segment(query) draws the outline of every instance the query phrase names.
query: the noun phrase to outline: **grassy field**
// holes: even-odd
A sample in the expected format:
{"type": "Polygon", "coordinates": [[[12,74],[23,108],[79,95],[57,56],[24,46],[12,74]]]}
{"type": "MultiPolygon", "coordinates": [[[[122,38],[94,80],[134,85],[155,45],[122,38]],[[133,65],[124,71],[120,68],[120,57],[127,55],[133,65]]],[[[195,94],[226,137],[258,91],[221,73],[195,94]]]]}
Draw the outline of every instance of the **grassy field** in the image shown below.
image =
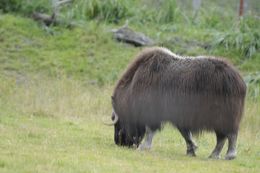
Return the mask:
{"type": "MultiPolygon", "coordinates": [[[[246,31],[240,31],[232,32],[234,28],[229,26],[227,21],[215,15],[206,15],[206,11],[202,11],[203,16],[196,21],[181,20],[186,17],[178,10],[174,12],[175,16],[168,16],[169,12],[160,11],[158,16],[154,15],[152,11],[147,10],[150,18],[141,18],[146,15],[139,11],[139,17],[134,16],[132,11],[140,1],[133,1],[126,13],[102,13],[98,11],[84,15],[83,0],[73,5],[69,14],[64,8],[63,17],[69,16],[76,21],[77,27],[70,29],[66,29],[62,26],[45,27],[28,18],[26,8],[21,9],[21,14],[0,14],[0,173],[57,172],[88,172],[92,173],[105,172],[172,172],[180,173],[199,172],[211,173],[220,172],[241,172],[256,173],[260,172],[260,81],[259,77],[260,63],[259,47],[254,51],[254,44],[259,45],[259,34],[257,30],[259,24],[253,19],[241,21],[246,31]],[[208,54],[226,57],[237,66],[248,81],[249,87],[244,117],[242,121],[238,141],[238,156],[235,160],[227,161],[223,159],[213,160],[207,158],[215,146],[215,134],[205,133],[195,139],[199,147],[196,157],[192,158],[185,156],[186,148],[185,142],[177,130],[168,124],[155,137],[152,150],[142,152],[131,149],[116,146],[113,141],[113,128],[103,125],[104,121],[110,121],[111,109],[110,98],[114,84],[128,63],[140,49],[123,43],[116,42],[109,31],[122,25],[128,17],[131,27],[150,36],[160,45],[168,47],[173,51],[181,54],[190,55],[208,54]],[[247,58],[246,51],[249,44],[252,55],[247,58]],[[206,50],[201,44],[212,47],[206,50]],[[123,20],[115,21],[119,16],[123,20]],[[172,25],[172,19],[176,22],[172,25]]],[[[105,6],[100,2],[97,9],[105,9],[109,12],[114,11],[114,6],[105,6]]],[[[122,1],[115,7],[119,9],[131,1],[122,1]]],[[[226,144],[221,156],[224,156],[227,148],[226,144]]],[[[155,1],[145,7],[149,9],[155,1]]],[[[93,3],[87,7],[95,9],[93,3]]],[[[47,2],[41,0],[38,5],[47,2]]],[[[230,15],[223,18],[229,19],[230,15]]]]}
{"type": "MultiPolygon", "coordinates": [[[[238,158],[232,161],[218,160],[211,160],[207,158],[215,144],[215,138],[214,134],[206,133],[196,139],[199,147],[196,158],[192,158],[185,156],[185,142],[177,131],[169,125],[156,135],[152,150],[142,152],[131,149],[116,146],[113,142],[113,128],[102,124],[102,121],[108,121],[111,110],[110,101],[111,87],[106,87],[96,88],[88,86],[73,80],[65,79],[33,79],[17,86],[16,82],[10,78],[2,81],[7,82],[1,85],[1,93],[5,93],[5,97],[1,99],[0,111],[0,172],[6,173],[13,172],[188,172],[243,172],[256,173],[260,171],[260,141],[259,124],[260,100],[253,102],[248,99],[244,118],[239,135],[238,144],[238,158]]],[[[226,146],[222,153],[224,157],[226,150],[226,146]]]]}

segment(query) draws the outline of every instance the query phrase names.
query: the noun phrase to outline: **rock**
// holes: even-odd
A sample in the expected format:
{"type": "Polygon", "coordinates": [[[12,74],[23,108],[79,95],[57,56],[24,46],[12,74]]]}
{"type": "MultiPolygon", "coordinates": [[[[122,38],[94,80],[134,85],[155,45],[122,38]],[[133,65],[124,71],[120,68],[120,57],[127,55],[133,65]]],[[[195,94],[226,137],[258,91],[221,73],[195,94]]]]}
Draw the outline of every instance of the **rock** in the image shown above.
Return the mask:
{"type": "Polygon", "coordinates": [[[136,32],[131,29],[126,25],[124,25],[124,26],[118,29],[114,29],[112,30],[113,34],[113,36],[116,40],[130,44],[131,44],[138,47],[139,46],[149,46],[154,44],[154,41],[142,33],[138,32],[136,32]]]}

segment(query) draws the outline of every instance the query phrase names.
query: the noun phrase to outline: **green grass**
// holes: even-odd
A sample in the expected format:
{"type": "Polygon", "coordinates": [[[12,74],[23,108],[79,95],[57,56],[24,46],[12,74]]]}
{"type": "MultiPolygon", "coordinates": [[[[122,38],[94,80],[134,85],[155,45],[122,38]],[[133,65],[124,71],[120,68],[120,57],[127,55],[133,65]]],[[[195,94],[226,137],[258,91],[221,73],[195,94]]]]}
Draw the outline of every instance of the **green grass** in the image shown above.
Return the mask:
{"type": "MultiPolygon", "coordinates": [[[[121,43],[117,43],[112,38],[112,34],[108,31],[119,26],[112,24],[108,24],[91,21],[71,30],[60,27],[56,27],[46,28],[29,19],[10,15],[0,15],[0,63],[0,70],[4,73],[8,73],[12,72],[25,74],[30,73],[41,73],[56,77],[61,75],[65,75],[73,78],[86,79],[89,83],[106,84],[112,84],[118,77],[129,62],[140,49],[121,43]]],[[[212,50],[203,49],[203,46],[210,46],[214,34],[196,26],[192,26],[185,28],[180,23],[173,26],[168,24],[160,25],[148,23],[147,28],[143,28],[142,25],[137,24],[132,26],[137,30],[145,33],[152,37],[158,44],[169,48],[174,52],[186,55],[213,55],[226,57],[236,64],[238,68],[247,73],[260,70],[260,55],[258,50],[251,58],[244,58],[243,52],[236,49],[232,49],[228,50],[222,47],[218,47],[212,50]]]]}
{"type": "Polygon", "coordinates": [[[138,50],[133,47],[123,44],[119,44],[114,41],[108,27],[101,24],[101,26],[95,22],[87,24],[86,29],[80,28],[76,28],[72,30],[65,30],[61,28],[49,28],[48,32],[31,20],[12,16],[7,15],[3,16],[0,16],[0,40],[2,40],[0,48],[1,64],[0,69],[4,71],[15,71],[21,73],[32,73],[34,72],[47,74],[51,76],[59,76],[61,72],[68,76],[79,78],[83,77],[89,79],[90,82],[102,84],[111,82],[116,80],[117,75],[138,50]],[[119,55],[120,50],[126,50],[119,55]],[[118,46],[118,50],[114,48],[118,46]]]}
{"type": "MultiPolygon", "coordinates": [[[[232,161],[218,160],[213,160],[207,159],[215,144],[215,138],[214,134],[206,133],[196,138],[199,147],[196,158],[192,158],[185,156],[186,145],[180,134],[175,129],[168,125],[160,132],[156,134],[154,141],[152,150],[141,152],[136,150],[116,146],[113,141],[113,128],[102,124],[103,121],[108,121],[111,113],[110,96],[112,87],[97,88],[85,85],[81,82],[69,79],[48,79],[41,77],[34,77],[17,85],[14,78],[10,77],[7,79],[1,79],[6,83],[1,85],[1,92],[6,94],[1,96],[0,113],[0,172],[6,173],[15,172],[133,172],[212,172],[259,172],[260,168],[259,151],[260,151],[259,124],[260,100],[254,101],[248,99],[244,117],[239,135],[238,144],[238,158],[232,161]]],[[[224,157],[227,148],[226,145],[222,153],[224,157]]]]}

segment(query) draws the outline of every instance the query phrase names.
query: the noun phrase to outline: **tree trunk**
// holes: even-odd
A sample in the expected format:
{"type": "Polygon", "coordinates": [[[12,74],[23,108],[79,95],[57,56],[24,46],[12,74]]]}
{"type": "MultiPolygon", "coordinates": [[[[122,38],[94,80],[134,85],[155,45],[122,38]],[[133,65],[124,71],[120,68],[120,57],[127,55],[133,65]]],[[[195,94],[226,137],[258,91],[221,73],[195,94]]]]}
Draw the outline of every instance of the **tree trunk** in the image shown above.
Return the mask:
{"type": "Polygon", "coordinates": [[[242,17],[244,13],[244,0],[240,0],[239,11],[239,17],[242,17]]]}
{"type": "Polygon", "coordinates": [[[201,0],[193,0],[193,9],[195,13],[198,11],[201,5],[201,0]]]}

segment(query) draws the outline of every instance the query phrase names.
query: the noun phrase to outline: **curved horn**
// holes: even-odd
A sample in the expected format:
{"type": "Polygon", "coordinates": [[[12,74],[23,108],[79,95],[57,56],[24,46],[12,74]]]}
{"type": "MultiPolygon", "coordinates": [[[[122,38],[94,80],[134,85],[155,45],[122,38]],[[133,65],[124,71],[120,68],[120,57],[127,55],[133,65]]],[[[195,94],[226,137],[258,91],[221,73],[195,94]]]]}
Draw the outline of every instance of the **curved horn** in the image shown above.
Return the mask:
{"type": "Polygon", "coordinates": [[[119,119],[117,114],[113,111],[114,119],[111,123],[105,123],[104,121],[104,124],[110,126],[114,125],[118,122],[118,118],[119,119]]]}

